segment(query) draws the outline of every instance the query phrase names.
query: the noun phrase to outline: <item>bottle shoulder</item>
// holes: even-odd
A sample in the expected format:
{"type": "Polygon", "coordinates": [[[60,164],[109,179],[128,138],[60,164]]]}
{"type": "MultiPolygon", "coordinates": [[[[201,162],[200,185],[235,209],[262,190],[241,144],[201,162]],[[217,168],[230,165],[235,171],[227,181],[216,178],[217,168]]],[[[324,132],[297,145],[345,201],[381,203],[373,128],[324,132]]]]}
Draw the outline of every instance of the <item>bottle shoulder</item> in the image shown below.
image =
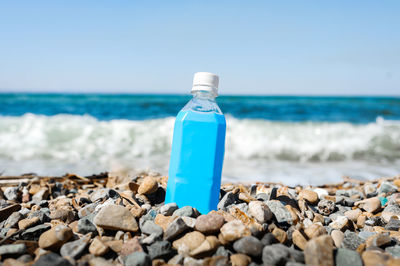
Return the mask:
{"type": "Polygon", "coordinates": [[[223,114],[221,110],[215,100],[193,98],[187,103],[181,111],[193,111],[203,113],[215,113],[220,115],[224,115],[223,114]]]}
{"type": "Polygon", "coordinates": [[[183,122],[191,122],[189,121],[196,122],[214,123],[221,124],[226,124],[226,121],[224,116],[225,115],[214,112],[201,112],[190,110],[181,110],[178,114],[176,121],[183,122]]]}

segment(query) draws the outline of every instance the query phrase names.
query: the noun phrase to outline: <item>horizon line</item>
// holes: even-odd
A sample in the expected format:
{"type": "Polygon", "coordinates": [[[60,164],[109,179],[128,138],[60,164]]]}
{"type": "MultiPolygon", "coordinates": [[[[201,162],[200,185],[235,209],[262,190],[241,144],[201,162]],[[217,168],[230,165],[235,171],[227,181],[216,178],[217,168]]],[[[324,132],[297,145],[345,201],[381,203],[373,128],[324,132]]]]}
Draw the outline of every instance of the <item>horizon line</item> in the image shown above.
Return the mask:
{"type": "MultiPolygon", "coordinates": [[[[0,94],[34,94],[67,95],[155,95],[178,96],[190,96],[192,93],[184,93],[162,92],[126,92],[116,91],[112,92],[104,91],[100,92],[88,91],[83,92],[73,91],[25,91],[21,90],[21,91],[4,90],[0,89],[0,94]]],[[[383,97],[381,98],[387,97],[400,98],[400,94],[396,95],[390,94],[331,94],[314,94],[310,93],[298,94],[272,94],[264,94],[252,93],[248,94],[240,93],[230,93],[228,94],[220,94],[217,96],[248,96],[261,97],[265,96],[280,97],[383,97]]]]}

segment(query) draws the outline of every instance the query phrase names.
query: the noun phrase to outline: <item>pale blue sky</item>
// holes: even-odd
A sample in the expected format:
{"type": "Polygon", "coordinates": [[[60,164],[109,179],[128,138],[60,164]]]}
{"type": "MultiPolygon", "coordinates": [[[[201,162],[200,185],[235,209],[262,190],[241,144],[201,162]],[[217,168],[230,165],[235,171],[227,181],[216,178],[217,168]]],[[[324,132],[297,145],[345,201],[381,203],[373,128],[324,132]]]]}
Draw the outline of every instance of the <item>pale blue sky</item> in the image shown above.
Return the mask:
{"type": "Polygon", "coordinates": [[[209,71],[220,75],[220,93],[225,94],[291,94],[400,95],[400,1],[137,1],[0,1],[0,91],[132,92],[169,93],[184,93],[189,92],[193,73],[199,71],[209,71]]]}

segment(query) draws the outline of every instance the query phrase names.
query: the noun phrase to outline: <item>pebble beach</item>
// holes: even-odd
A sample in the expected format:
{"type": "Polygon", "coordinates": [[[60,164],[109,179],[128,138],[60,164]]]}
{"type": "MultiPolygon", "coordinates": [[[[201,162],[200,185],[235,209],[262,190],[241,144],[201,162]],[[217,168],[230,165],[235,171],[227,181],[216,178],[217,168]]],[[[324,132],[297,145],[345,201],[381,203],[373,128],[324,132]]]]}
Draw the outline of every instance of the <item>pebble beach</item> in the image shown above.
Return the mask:
{"type": "Polygon", "coordinates": [[[203,215],[190,206],[178,206],[173,203],[164,205],[167,177],[154,173],[144,173],[133,177],[103,174],[84,177],[72,174],[59,177],[41,177],[33,175],[13,176],[1,176],[0,211],[0,253],[2,265],[209,265],[285,265],[289,266],[312,265],[366,265],[400,265],[400,176],[363,181],[346,178],[341,183],[316,187],[291,187],[276,183],[224,184],[221,188],[218,210],[203,215]]]}

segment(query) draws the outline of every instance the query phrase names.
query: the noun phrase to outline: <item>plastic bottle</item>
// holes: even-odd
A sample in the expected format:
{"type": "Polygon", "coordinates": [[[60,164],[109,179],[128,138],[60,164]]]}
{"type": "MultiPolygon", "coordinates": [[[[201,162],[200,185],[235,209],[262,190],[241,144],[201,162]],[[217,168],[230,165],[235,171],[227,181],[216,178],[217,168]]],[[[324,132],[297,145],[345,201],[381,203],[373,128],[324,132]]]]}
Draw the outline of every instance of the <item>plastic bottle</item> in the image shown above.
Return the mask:
{"type": "Polygon", "coordinates": [[[193,97],[178,114],[175,122],[172,146],[169,169],[169,177],[167,187],[165,203],[175,202],[180,208],[184,206],[191,206],[197,209],[200,213],[205,214],[212,210],[216,210],[219,199],[219,195],[225,145],[226,122],[223,114],[217,104],[215,100],[218,94],[218,85],[219,79],[217,75],[205,72],[199,72],[194,75],[192,91],[193,97]]]}

